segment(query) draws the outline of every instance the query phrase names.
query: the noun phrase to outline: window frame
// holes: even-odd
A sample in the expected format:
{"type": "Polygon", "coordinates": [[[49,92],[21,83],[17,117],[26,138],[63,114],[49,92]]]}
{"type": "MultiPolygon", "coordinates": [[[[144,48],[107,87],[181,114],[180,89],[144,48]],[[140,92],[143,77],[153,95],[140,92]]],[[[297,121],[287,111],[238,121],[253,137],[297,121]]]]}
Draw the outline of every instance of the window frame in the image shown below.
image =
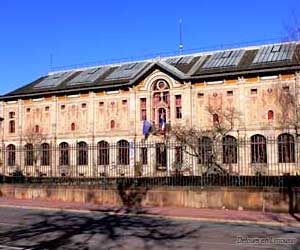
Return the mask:
{"type": "Polygon", "coordinates": [[[234,136],[228,135],[227,135],[222,138],[223,160],[223,164],[237,164],[238,160],[237,154],[238,154],[237,140],[234,136]]]}
{"type": "Polygon", "coordinates": [[[88,165],[89,160],[88,159],[88,155],[89,148],[87,143],[83,141],[79,141],[76,146],[77,158],[77,162],[76,162],[78,166],[84,166],[88,165]]]}
{"type": "Polygon", "coordinates": [[[130,146],[128,141],[124,140],[121,140],[117,142],[117,163],[120,165],[129,165],[129,146],[130,146]]]}
{"type": "Polygon", "coordinates": [[[12,144],[10,144],[6,147],[7,153],[7,165],[10,166],[15,166],[16,164],[16,146],[12,144]]]}
{"type": "Polygon", "coordinates": [[[279,135],[277,139],[278,151],[278,163],[295,163],[295,141],[294,136],[288,133],[283,133],[279,135]]]}
{"type": "Polygon", "coordinates": [[[251,159],[251,164],[267,164],[267,144],[266,139],[263,135],[259,134],[254,134],[256,135],[251,136],[250,140],[251,144],[251,155],[250,153],[251,159]]]}
{"type": "Polygon", "coordinates": [[[110,155],[110,146],[108,142],[103,140],[97,143],[97,165],[103,166],[105,165],[109,165],[110,155]]]}
{"type": "Polygon", "coordinates": [[[59,166],[69,166],[70,162],[70,148],[68,143],[64,142],[63,142],[59,144],[59,166]]]}
{"type": "Polygon", "coordinates": [[[47,143],[42,143],[41,146],[41,156],[40,161],[41,159],[41,165],[44,166],[50,166],[50,160],[51,156],[50,145],[47,143]]]}

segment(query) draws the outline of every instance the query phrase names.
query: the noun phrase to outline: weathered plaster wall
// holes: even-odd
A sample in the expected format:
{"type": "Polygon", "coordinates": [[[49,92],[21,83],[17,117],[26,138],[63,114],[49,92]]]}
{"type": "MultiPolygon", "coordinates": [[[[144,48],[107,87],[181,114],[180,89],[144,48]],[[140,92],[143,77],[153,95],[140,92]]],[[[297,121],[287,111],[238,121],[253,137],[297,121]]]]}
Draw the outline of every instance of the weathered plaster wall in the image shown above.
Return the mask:
{"type": "Polygon", "coordinates": [[[63,186],[47,185],[0,185],[0,195],[4,197],[10,197],[18,199],[31,199],[72,202],[90,202],[101,205],[106,204],[106,205],[121,206],[125,204],[122,202],[124,193],[130,197],[130,191],[138,201],[137,205],[147,206],[176,207],[201,208],[230,209],[236,210],[240,209],[265,211],[284,212],[288,212],[292,209],[295,212],[300,211],[300,189],[294,189],[291,190],[275,188],[233,188],[219,187],[213,188],[161,187],[147,189],[141,188],[128,190],[124,192],[114,188],[103,188],[95,186],[73,186],[67,185],[63,186]]]}

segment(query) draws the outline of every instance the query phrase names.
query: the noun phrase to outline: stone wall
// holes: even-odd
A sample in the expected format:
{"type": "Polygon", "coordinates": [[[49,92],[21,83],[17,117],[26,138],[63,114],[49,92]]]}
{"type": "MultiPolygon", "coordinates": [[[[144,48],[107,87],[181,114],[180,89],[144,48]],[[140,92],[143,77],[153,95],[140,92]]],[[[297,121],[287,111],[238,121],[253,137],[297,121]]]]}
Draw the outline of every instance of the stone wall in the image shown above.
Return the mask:
{"type": "Polygon", "coordinates": [[[20,185],[4,184],[0,186],[0,195],[3,197],[9,197],[19,199],[32,199],[52,201],[79,202],[89,202],[101,205],[121,206],[131,204],[145,206],[177,207],[198,208],[230,209],[235,210],[251,210],[281,212],[287,212],[291,211],[296,212],[300,212],[300,189],[259,188],[229,188],[223,187],[205,188],[195,187],[191,188],[185,187],[159,187],[148,189],[142,187],[106,188],[106,189],[95,186],[73,186],[67,185],[63,186],[47,185],[20,185]]]}

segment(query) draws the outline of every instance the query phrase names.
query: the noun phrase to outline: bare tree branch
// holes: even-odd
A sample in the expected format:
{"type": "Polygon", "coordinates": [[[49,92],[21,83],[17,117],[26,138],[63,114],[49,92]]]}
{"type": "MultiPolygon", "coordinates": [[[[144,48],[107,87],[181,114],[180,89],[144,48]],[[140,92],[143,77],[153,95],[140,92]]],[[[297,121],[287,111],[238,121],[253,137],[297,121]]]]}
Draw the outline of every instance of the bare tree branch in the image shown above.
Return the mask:
{"type": "Polygon", "coordinates": [[[26,160],[29,162],[33,163],[36,175],[40,175],[40,171],[38,167],[38,161],[41,157],[42,151],[41,145],[45,142],[46,142],[46,137],[39,128],[38,132],[35,128],[28,128],[24,134],[24,140],[27,146],[26,151],[26,160]]]}
{"type": "Polygon", "coordinates": [[[24,140],[26,144],[30,144],[34,147],[38,147],[43,143],[46,141],[46,137],[42,132],[42,130],[36,131],[35,128],[29,128],[25,131],[24,136],[24,140]]]}
{"type": "MultiPolygon", "coordinates": [[[[300,41],[300,20],[298,16],[295,11],[291,14],[291,22],[287,25],[285,25],[286,35],[286,36],[284,39],[284,41],[288,42],[293,41],[300,41]]],[[[296,50],[295,57],[297,63],[300,63],[300,52],[296,50]]]]}
{"type": "Polygon", "coordinates": [[[213,122],[210,127],[199,129],[201,128],[188,127],[177,125],[172,127],[168,137],[173,138],[181,145],[184,152],[189,155],[196,157],[197,159],[201,159],[204,157],[208,160],[204,166],[203,172],[207,173],[209,168],[215,168],[219,169],[219,172],[226,172],[219,163],[218,154],[217,155],[218,147],[223,137],[227,135],[239,123],[240,115],[241,115],[235,108],[231,107],[227,108],[207,106],[206,110],[210,116],[216,116],[213,122]],[[210,142],[201,140],[204,138],[209,138],[210,142]],[[206,156],[203,156],[203,151],[205,151],[206,156]]]}
{"type": "Polygon", "coordinates": [[[277,100],[277,104],[279,111],[277,115],[277,123],[279,124],[281,128],[290,128],[297,129],[299,126],[298,118],[299,116],[299,111],[297,107],[296,98],[294,94],[288,89],[285,90],[281,88],[279,89],[278,87],[277,91],[278,95],[277,100]]]}

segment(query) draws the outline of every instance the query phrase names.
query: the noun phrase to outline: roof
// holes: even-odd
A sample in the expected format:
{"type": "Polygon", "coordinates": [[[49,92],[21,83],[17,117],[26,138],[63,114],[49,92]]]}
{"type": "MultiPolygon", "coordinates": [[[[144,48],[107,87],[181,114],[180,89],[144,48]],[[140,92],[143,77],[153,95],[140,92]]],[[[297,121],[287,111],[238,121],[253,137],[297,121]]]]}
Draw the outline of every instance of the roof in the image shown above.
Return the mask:
{"type": "Polygon", "coordinates": [[[276,72],[296,71],[300,69],[300,42],[289,42],[285,43],[272,44],[242,48],[206,52],[162,58],[156,58],[148,60],[122,63],[121,64],[101,65],[85,68],[53,72],[46,75],[1,97],[0,100],[10,100],[18,98],[35,97],[48,95],[70,93],[95,90],[107,90],[117,88],[128,88],[135,84],[153,70],[159,69],[169,74],[178,80],[195,82],[200,80],[223,79],[229,77],[233,77],[260,74],[270,74],[276,72]]]}

